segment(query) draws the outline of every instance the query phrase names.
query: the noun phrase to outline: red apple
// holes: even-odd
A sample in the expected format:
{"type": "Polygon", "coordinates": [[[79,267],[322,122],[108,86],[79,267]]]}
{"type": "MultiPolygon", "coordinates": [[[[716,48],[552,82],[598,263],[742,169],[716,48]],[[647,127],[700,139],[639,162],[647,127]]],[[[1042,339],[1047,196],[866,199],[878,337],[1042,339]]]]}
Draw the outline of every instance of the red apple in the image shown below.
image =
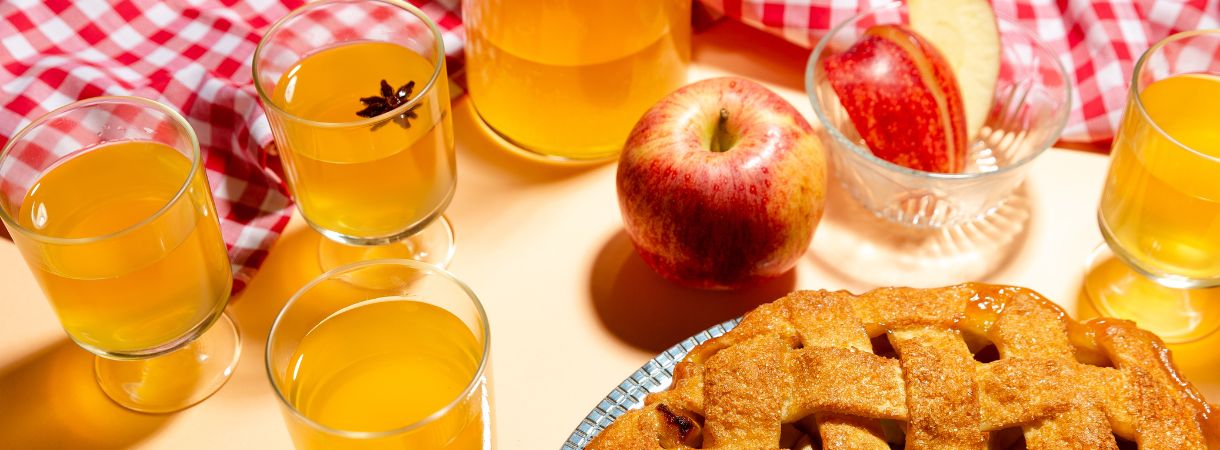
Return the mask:
{"type": "Polygon", "coordinates": [[[625,228],[641,258],[661,276],[685,286],[708,289],[736,289],[787,273],[806,251],[823,210],[826,172],[824,153],[809,124],[789,103],[759,84],[745,79],[730,77],[700,81],[673,92],[647,111],[632,131],[622,153],[617,175],[617,193],[625,228]]]}
{"type": "Polygon", "coordinates": [[[946,61],[934,47],[907,27],[900,25],[882,25],[869,28],[859,41],[842,53],[827,58],[823,70],[856,129],[875,156],[908,168],[930,172],[955,173],[964,170],[966,150],[965,115],[960,91],[953,73],[946,61]]]}

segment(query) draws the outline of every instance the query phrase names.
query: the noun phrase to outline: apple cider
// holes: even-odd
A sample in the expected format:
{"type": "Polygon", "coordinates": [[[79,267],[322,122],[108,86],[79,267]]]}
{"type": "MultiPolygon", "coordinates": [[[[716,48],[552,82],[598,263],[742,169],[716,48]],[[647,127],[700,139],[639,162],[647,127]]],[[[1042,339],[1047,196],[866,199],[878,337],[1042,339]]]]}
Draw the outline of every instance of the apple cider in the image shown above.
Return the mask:
{"type": "Polygon", "coordinates": [[[192,161],[168,145],[150,141],[122,141],[103,144],[59,162],[31,186],[15,219],[22,227],[46,237],[38,240],[17,232],[12,234],[68,334],[80,345],[97,352],[122,355],[139,354],[192,338],[221,313],[229,295],[232,276],[228,256],[215,217],[216,213],[201,164],[192,175],[192,161]]]}
{"type": "Polygon", "coordinates": [[[1115,139],[1112,161],[1099,211],[1103,231],[1130,260],[1157,273],[1163,273],[1201,280],[1220,280],[1220,181],[1220,109],[1214,101],[1220,100],[1220,76],[1201,74],[1182,74],[1155,81],[1142,90],[1140,98],[1147,113],[1147,119],[1133,105],[1129,108],[1119,135],[1115,139]],[[1152,129],[1152,120],[1165,134],[1152,129]]]}
{"type": "Polygon", "coordinates": [[[299,449],[376,448],[462,449],[474,450],[483,448],[485,427],[482,380],[470,393],[465,391],[477,377],[483,345],[460,318],[441,307],[400,297],[388,297],[365,301],[340,310],[316,325],[302,338],[289,363],[290,370],[282,382],[286,399],[297,411],[316,423],[333,429],[369,433],[387,432],[418,424],[415,430],[403,433],[389,433],[383,438],[364,441],[341,438],[289,420],[290,430],[299,449]]]}
{"type": "Polygon", "coordinates": [[[635,123],[650,106],[684,83],[689,60],[690,2],[681,0],[469,0],[463,3],[467,29],[467,77],[470,94],[480,117],[499,134],[520,147],[539,154],[570,160],[600,159],[617,154],[635,123]]]}
{"type": "Polygon", "coordinates": [[[328,47],[305,56],[276,83],[271,101],[293,117],[269,114],[296,202],[307,220],[317,228],[355,239],[385,239],[408,234],[442,211],[452,196],[455,176],[450,106],[443,66],[435,87],[405,118],[372,123],[356,113],[365,107],[359,99],[377,95],[383,79],[397,91],[409,82],[412,99],[423,91],[436,69],[432,62],[411,49],[388,42],[357,41],[328,47]]]}

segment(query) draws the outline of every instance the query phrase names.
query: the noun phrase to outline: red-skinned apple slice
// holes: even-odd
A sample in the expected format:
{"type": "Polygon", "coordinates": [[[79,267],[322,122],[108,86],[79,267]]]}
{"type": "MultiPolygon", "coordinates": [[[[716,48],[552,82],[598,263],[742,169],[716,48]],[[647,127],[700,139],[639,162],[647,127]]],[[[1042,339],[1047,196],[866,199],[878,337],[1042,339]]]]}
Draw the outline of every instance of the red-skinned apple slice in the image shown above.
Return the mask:
{"type": "Polygon", "coordinates": [[[1001,60],[1001,44],[995,14],[988,0],[908,0],[910,27],[937,48],[947,61],[955,75],[961,90],[966,119],[966,133],[968,139],[974,139],[985,122],[991,108],[1001,60]]]}
{"type": "Polygon", "coordinates": [[[827,78],[856,129],[875,156],[908,168],[930,172],[955,173],[963,171],[966,152],[965,116],[960,91],[953,73],[945,60],[934,47],[908,28],[901,25],[882,25],[869,28],[860,41],[842,53],[828,57],[824,67],[827,78]]]}

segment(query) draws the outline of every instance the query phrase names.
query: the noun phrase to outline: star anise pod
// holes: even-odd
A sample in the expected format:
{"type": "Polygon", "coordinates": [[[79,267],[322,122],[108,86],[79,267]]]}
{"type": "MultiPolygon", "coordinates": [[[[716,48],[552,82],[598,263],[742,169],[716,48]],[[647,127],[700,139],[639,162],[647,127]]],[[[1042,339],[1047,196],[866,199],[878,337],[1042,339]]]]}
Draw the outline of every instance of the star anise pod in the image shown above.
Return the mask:
{"type": "MultiPolygon", "coordinates": [[[[380,83],[380,95],[360,98],[365,108],[355,113],[361,117],[372,118],[391,111],[409,100],[415,85],[415,81],[410,81],[396,90],[384,79],[380,83]]],[[[415,111],[422,103],[418,103],[391,120],[406,129],[411,128],[410,120],[418,118],[415,111]]],[[[374,132],[389,121],[384,121],[372,126],[374,132]]]]}

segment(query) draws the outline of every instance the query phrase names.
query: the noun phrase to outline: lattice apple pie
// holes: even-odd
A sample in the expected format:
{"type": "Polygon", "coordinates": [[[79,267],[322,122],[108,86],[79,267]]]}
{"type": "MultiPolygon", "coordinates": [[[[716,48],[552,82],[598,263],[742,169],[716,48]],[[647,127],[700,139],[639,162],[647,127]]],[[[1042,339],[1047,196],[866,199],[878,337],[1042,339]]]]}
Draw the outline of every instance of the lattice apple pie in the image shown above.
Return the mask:
{"type": "Polygon", "coordinates": [[[1220,422],[1197,390],[1179,375],[1164,344],[1154,335],[1122,320],[1096,319],[1082,324],[1072,320],[1058,306],[1024,288],[970,284],[936,289],[886,288],[855,296],[845,292],[800,291],[750,312],[730,333],[697,346],[675,369],[672,388],[649,396],[643,409],[628,412],[599,434],[587,449],[703,448],[736,449],[816,448],[828,449],[990,449],[1003,448],[1056,449],[1113,449],[1137,445],[1142,449],[1220,449],[1220,422]]]}

